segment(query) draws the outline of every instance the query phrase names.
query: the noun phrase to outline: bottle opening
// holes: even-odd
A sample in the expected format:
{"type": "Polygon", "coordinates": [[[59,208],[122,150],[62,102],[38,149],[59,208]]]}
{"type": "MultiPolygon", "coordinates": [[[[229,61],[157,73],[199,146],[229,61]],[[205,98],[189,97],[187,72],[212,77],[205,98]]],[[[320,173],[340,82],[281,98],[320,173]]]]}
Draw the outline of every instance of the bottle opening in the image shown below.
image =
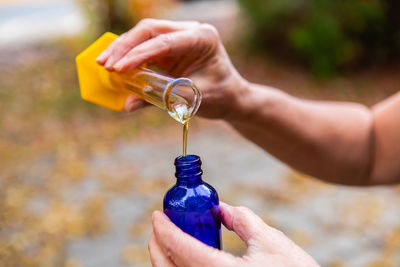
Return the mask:
{"type": "Polygon", "coordinates": [[[198,177],[202,175],[201,164],[202,163],[200,157],[196,155],[187,155],[185,156],[180,156],[176,158],[174,164],[176,167],[176,171],[175,176],[178,178],[187,178],[194,177],[192,178],[198,177]]]}
{"type": "Polygon", "coordinates": [[[199,156],[195,155],[187,155],[185,156],[181,155],[175,159],[175,166],[182,165],[193,164],[197,162],[201,165],[201,160],[199,156]]]}
{"type": "Polygon", "coordinates": [[[201,93],[190,79],[186,78],[178,78],[169,83],[168,82],[167,90],[164,91],[164,103],[167,108],[169,115],[179,122],[183,124],[189,119],[194,116],[198,109],[200,105],[202,97],[201,93]]]}

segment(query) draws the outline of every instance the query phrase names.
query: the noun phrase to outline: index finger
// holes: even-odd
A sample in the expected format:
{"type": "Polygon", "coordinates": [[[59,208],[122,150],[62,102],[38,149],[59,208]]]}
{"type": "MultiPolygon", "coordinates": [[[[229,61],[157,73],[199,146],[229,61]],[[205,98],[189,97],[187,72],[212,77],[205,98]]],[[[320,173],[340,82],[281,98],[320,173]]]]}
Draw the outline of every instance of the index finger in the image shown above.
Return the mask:
{"type": "Polygon", "coordinates": [[[131,49],[139,44],[160,34],[176,31],[187,29],[198,25],[200,23],[193,21],[189,21],[175,22],[166,20],[146,19],[142,19],[137,25],[127,32],[123,34],[111,43],[97,59],[97,62],[102,65],[106,65],[108,69],[131,49]]]}
{"type": "Polygon", "coordinates": [[[126,71],[139,66],[147,62],[151,62],[159,58],[167,56],[174,56],[190,55],[194,56],[193,61],[197,61],[199,65],[202,60],[210,59],[218,50],[220,41],[218,32],[214,27],[207,24],[201,24],[197,28],[161,34],[142,43],[134,47],[113,66],[113,69],[117,71],[126,71]]]}
{"type": "Polygon", "coordinates": [[[141,65],[145,63],[164,56],[176,56],[189,53],[193,50],[195,46],[198,42],[199,37],[195,33],[194,31],[177,31],[179,32],[174,32],[160,35],[156,37],[146,41],[140,44],[132,49],[120,60],[113,66],[113,69],[119,72],[126,71],[132,69],[141,65]]]}

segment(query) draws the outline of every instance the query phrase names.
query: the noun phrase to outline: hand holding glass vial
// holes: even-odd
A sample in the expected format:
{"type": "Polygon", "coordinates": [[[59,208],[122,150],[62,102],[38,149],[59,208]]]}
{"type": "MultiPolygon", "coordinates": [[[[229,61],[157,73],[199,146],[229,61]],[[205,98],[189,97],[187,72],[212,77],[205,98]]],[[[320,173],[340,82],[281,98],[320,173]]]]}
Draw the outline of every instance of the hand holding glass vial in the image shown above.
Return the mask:
{"type": "Polygon", "coordinates": [[[97,64],[96,59],[98,56],[117,36],[111,33],[106,33],[79,55],[76,59],[78,74],[82,97],[86,100],[113,110],[122,110],[128,95],[133,94],[158,107],[167,111],[169,115],[179,122],[185,124],[197,111],[201,102],[201,93],[190,79],[186,78],[180,78],[176,79],[166,75],[141,67],[119,73],[106,70],[103,66],[97,64]]]}

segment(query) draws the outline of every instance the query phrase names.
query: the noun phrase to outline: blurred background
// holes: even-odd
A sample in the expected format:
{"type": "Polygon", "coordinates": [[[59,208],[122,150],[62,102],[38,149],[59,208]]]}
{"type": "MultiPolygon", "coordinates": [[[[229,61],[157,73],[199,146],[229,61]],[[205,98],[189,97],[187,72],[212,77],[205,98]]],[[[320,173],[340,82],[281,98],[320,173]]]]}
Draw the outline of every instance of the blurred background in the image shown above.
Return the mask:
{"type": "MultiPolygon", "coordinates": [[[[211,23],[217,27],[235,65],[243,76],[251,81],[275,86],[294,95],[311,99],[348,100],[370,105],[400,90],[400,2],[395,0],[354,0],[340,1],[318,0],[231,0],[199,1],[161,0],[1,0],[0,8],[0,266],[150,266],[147,243],[151,230],[151,211],[162,208],[163,194],[175,183],[173,161],[181,152],[181,127],[164,112],[152,107],[134,114],[116,113],[83,101],[80,97],[74,57],[105,31],[123,33],[144,17],[184,20],[188,19],[211,23]]],[[[203,161],[204,179],[217,189],[221,200],[231,204],[249,206],[268,223],[282,230],[309,253],[323,266],[400,266],[400,187],[353,188],[328,185],[293,171],[241,137],[224,123],[196,118],[190,124],[188,152],[200,155],[203,161]]],[[[229,231],[223,231],[224,249],[238,255],[245,253],[245,245],[229,231]]]]}

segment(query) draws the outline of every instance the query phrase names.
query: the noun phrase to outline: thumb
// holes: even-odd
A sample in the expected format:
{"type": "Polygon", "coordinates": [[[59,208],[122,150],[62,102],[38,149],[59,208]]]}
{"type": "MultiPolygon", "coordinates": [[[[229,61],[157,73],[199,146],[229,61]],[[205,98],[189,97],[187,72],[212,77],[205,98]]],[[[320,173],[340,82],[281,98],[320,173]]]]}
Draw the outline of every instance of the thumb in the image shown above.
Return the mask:
{"type": "Polygon", "coordinates": [[[142,108],[148,105],[148,103],[144,100],[134,95],[129,95],[125,103],[124,109],[129,112],[132,112],[142,108]]]}
{"type": "Polygon", "coordinates": [[[153,231],[159,245],[164,252],[172,261],[172,262],[178,266],[237,266],[237,259],[232,255],[201,243],[200,241],[185,233],[173,224],[165,214],[159,211],[155,211],[152,218],[153,226],[153,231]]]}
{"type": "Polygon", "coordinates": [[[248,208],[244,207],[234,207],[227,204],[223,202],[220,202],[221,218],[222,222],[228,230],[234,231],[249,247],[250,240],[255,239],[259,239],[275,229],[264,223],[264,221],[252,211],[248,208]]]}

